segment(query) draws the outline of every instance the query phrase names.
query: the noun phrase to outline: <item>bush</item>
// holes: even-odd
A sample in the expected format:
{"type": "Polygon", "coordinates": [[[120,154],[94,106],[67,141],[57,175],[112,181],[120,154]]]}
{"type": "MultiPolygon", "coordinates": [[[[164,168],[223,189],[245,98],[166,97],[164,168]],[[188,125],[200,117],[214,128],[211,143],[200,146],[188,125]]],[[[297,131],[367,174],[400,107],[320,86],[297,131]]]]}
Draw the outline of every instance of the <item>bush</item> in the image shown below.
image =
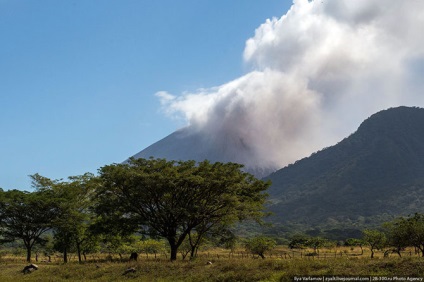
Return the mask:
{"type": "Polygon", "coordinates": [[[260,257],[264,259],[265,257],[265,253],[271,250],[276,246],[276,242],[272,239],[267,237],[262,236],[258,236],[251,239],[246,242],[245,246],[247,250],[253,254],[259,255],[260,257]]]}

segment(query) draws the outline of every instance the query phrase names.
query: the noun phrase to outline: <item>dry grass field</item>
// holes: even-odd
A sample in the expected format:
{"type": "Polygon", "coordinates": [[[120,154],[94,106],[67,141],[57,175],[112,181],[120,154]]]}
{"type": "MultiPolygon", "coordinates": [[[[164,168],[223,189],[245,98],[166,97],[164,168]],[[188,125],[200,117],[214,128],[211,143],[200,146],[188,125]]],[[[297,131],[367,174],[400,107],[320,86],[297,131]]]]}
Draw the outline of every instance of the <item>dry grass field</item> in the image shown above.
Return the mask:
{"type": "Polygon", "coordinates": [[[165,256],[141,255],[137,262],[121,261],[118,256],[114,256],[111,260],[105,256],[90,256],[85,263],[78,263],[74,256],[69,263],[64,264],[56,257],[51,263],[45,262],[37,262],[39,269],[29,274],[22,274],[22,268],[27,265],[23,257],[13,256],[3,256],[0,260],[0,281],[4,282],[31,281],[293,281],[294,277],[306,276],[329,277],[335,276],[352,277],[359,276],[374,279],[375,277],[390,278],[395,276],[420,278],[424,278],[424,259],[415,255],[412,250],[406,250],[401,258],[393,254],[385,258],[380,251],[375,259],[370,259],[367,250],[362,256],[360,249],[343,248],[327,249],[320,250],[320,255],[311,256],[312,250],[293,251],[280,247],[264,260],[247,254],[241,250],[230,255],[228,250],[216,249],[200,253],[198,258],[194,260],[185,260],[179,259],[173,262],[169,261],[165,256]],[[123,274],[129,268],[134,268],[135,272],[123,274]]]}

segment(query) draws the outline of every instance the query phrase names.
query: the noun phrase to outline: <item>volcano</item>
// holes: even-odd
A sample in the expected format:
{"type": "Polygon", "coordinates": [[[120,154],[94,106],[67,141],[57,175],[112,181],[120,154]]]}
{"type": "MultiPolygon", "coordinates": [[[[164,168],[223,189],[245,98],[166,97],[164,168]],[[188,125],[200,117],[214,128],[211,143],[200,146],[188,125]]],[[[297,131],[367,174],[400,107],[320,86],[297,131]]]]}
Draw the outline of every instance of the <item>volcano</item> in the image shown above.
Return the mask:
{"type": "Polygon", "coordinates": [[[143,150],[133,156],[135,158],[164,158],[168,160],[194,160],[198,162],[206,160],[213,162],[232,162],[245,165],[244,170],[252,174],[257,178],[261,178],[266,176],[280,168],[274,165],[262,162],[258,163],[251,161],[259,158],[252,149],[246,144],[242,138],[237,137],[233,134],[228,134],[227,138],[214,138],[214,136],[206,135],[203,133],[194,131],[189,126],[173,133],[143,150]]]}

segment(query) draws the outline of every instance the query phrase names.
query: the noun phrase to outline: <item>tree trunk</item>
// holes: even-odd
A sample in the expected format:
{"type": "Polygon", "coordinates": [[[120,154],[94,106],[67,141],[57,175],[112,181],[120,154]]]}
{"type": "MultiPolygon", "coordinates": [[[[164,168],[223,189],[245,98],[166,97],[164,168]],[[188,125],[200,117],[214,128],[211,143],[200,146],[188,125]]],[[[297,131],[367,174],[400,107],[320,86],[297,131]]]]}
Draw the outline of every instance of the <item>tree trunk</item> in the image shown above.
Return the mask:
{"type": "Polygon", "coordinates": [[[76,244],[78,259],[79,263],[82,263],[81,253],[81,249],[80,244],[78,241],[77,239],[76,244]]]}
{"type": "Polygon", "coordinates": [[[178,249],[174,246],[171,246],[171,252],[170,257],[171,261],[175,261],[177,258],[177,253],[178,249]]]}
{"type": "Polygon", "coordinates": [[[175,261],[177,258],[178,248],[179,246],[176,241],[174,237],[168,237],[167,239],[169,243],[170,247],[170,259],[171,261],[175,261]]]}
{"type": "Polygon", "coordinates": [[[170,256],[171,255],[170,259],[171,261],[175,261],[177,258],[178,249],[186,237],[189,232],[190,231],[187,231],[180,235],[179,234],[178,241],[175,237],[175,232],[172,237],[172,235],[166,238],[167,239],[170,246],[171,252],[170,256]]]}
{"type": "Polygon", "coordinates": [[[375,251],[371,250],[371,258],[374,258],[374,252],[375,251]]]}
{"type": "Polygon", "coordinates": [[[23,239],[24,246],[26,247],[27,251],[27,256],[26,260],[28,263],[31,262],[31,256],[32,248],[35,242],[34,240],[31,244],[31,239],[23,239]]]}
{"type": "Polygon", "coordinates": [[[196,246],[191,246],[190,259],[194,259],[194,258],[196,255],[196,248],[197,250],[196,246]]]}
{"type": "Polygon", "coordinates": [[[26,246],[27,250],[27,256],[26,260],[28,263],[31,262],[31,246],[26,246]]]}
{"type": "Polygon", "coordinates": [[[197,238],[195,238],[195,242],[193,242],[193,240],[190,232],[189,231],[188,236],[191,249],[190,258],[190,259],[194,259],[197,255],[197,253],[202,237],[201,235],[197,234],[197,238]]]}
{"type": "Polygon", "coordinates": [[[68,261],[67,248],[66,247],[64,248],[63,259],[64,263],[67,263],[68,261]]]}
{"type": "Polygon", "coordinates": [[[183,261],[184,259],[185,261],[186,256],[188,255],[189,251],[182,251],[181,253],[183,261]]]}

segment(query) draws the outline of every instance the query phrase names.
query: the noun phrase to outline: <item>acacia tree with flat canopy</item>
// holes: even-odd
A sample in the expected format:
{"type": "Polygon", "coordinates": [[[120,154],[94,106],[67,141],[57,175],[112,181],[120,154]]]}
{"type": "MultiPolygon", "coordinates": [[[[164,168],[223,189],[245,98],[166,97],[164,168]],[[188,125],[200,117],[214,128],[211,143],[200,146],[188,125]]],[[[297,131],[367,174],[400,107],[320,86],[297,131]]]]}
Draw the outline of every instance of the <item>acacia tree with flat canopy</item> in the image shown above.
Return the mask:
{"type": "Polygon", "coordinates": [[[139,231],[143,230],[150,234],[158,235],[165,238],[169,243],[171,254],[171,260],[176,260],[178,249],[188,234],[202,226],[214,225],[218,222],[225,222],[226,226],[245,219],[260,219],[264,214],[262,210],[267,196],[264,192],[271,183],[258,180],[251,175],[241,171],[242,165],[231,163],[212,163],[204,161],[197,164],[193,161],[168,161],[164,159],[131,159],[128,163],[108,165],[99,169],[102,188],[98,189],[96,209],[101,216],[106,217],[111,216],[123,222],[131,221],[137,224],[139,231]],[[114,207],[114,212],[110,211],[109,207],[114,207]]]}
{"type": "Polygon", "coordinates": [[[44,242],[41,237],[44,233],[52,228],[52,223],[57,217],[59,213],[57,204],[54,200],[50,191],[36,191],[31,193],[17,190],[10,190],[5,192],[0,189],[0,218],[0,234],[2,237],[1,242],[11,242],[15,240],[22,240],[27,252],[27,261],[31,262],[31,252],[35,244],[44,242]]]}
{"type": "Polygon", "coordinates": [[[58,208],[58,215],[51,224],[53,231],[55,242],[55,248],[63,253],[63,259],[66,264],[68,261],[68,252],[71,247],[76,247],[79,262],[83,262],[81,256],[86,242],[94,243],[95,237],[89,232],[89,228],[92,223],[91,205],[93,201],[92,197],[98,181],[96,177],[90,173],[86,173],[83,175],[67,177],[69,181],[57,180],[52,180],[46,177],[36,174],[31,176],[33,186],[40,191],[44,191],[50,193],[58,208]]]}

